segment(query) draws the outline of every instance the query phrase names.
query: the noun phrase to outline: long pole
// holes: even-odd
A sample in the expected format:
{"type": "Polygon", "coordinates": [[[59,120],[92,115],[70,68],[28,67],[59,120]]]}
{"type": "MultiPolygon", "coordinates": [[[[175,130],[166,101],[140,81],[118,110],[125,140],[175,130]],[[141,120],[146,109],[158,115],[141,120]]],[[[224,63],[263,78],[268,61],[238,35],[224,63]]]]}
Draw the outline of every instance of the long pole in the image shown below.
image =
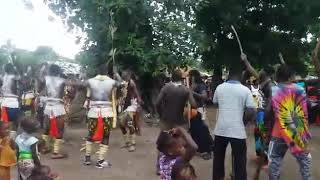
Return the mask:
{"type": "Polygon", "coordinates": [[[233,25],[231,25],[231,27],[236,37],[240,50],[241,54],[243,54],[243,50],[242,45],[237,32],[233,25]]]}
{"type": "Polygon", "coordinates": [[[283,56],[281,52],[279,52],[279,56],[281,64],[284,64],[282,65],[286,64],[284,60],[283,56]]]}
{"type": "MultiPolygon", "coordinates": [[[[188,126],[190,129],[191,124],[190,120],[191,122],[191,112],[192,114],[191,110],[191,106],[190,101],[187,106],[187,111],[188,115],[187,113],[188,122],[188,126]]],[[[189,76],[186,76],[186,83],[188,90],[190,87],[190,85],[189,76]]]]}
{"type": "MultiPolygon", "coordinates": [[[[111,9],[110,14],[110,24],[109,28],[111,33],[111,41],[112,47],[111,51],[112,59],[112,66],[113,74],[115,74],[115,57],[116,49],[114,49],[114,34],[116,30],[115,26],[114,28],[113,17],[113,13],[111,9]]],[[[112,92],[112,104],[113,116],[113,120],[112,127],[115,128],[116,128],[117,122],[117,112],[116,95],[116,89],[113,89],[112,92]]]]}

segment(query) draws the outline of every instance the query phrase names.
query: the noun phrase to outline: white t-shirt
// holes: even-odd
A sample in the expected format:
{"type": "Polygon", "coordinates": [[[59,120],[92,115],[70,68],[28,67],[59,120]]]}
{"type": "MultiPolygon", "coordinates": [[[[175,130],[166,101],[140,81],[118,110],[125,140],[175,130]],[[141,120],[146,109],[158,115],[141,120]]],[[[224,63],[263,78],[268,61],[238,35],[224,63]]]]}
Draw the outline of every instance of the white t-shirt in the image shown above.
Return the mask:
{"type": "Polygon", "coordinates": [[[218,86],[216,90],[214,95],[213,102],[218,104],[219,108],[218,109],[218,119],[214,131],[214,135],[233,138],[242,139],[247,139],[243,117],[245,108],[255,108],[256,106],[253,99],[251,91],[246,87],[242,85],[237,81],[229,81],[218,86]]]}

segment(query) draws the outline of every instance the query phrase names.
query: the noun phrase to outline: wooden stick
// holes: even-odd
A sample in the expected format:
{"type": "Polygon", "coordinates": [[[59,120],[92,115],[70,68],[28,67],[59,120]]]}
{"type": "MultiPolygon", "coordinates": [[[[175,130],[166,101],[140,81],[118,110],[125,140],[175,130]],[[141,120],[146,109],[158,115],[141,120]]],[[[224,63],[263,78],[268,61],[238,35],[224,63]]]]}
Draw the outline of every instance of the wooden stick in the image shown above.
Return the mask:
{"type": "Polygon", "coordinates": [[[284,64],[282,65],[286,64],[284,60],[283,56],[281,52],[279,52],[279,56],[281,64],[284,64]]]}
{"type": "MultiPolygon", "coordinates": [[[[112,68],[114,74],[115,72],[115,58],[116,48],[114,48],[114,34],[117,28],[115,26],[114,28],[113,16],[113,12],[111,9],[110,14],[111,23],[110,27],[111,31],[111,35],[112,41],[111,40],[112,46],[112,50],[111,48],[112,56],[112,68]]],[[[113,118],[113,122],[112,127],[115,128],[116,128],[117,124],[117,111],[116,94],[116,89],[113,89],[112,92],[112,102],[113,118]]]]}
{"type": "Polygon", "coordinates": [[[117,124],[117,113],[116,98],[116,89],[113,89],[112,92],[112,103],[113,117],[113,122],[112,127],[115,128],[116,128],[117,124]]]}
{"type": "Polygon", "coordinates": [[[236,37],[240,50],[241,54],[243,54],[243,50],[239,37],[237,32],[233,25],[231,25],[231,27],[236,37]]]}
{"type": "MultiPolygon", "coordinates": [[[[190,120],[191,122],[191,112],[192,114],[191,109],[191,105],[189,101],[188,103],[187,111],[188,115],[187,113],[188,118],[187,116],[188,120],[188,126],[190,129],[191,124],[190,120]]],[[[188,90],[190,88],[189,77],[190,76],[186,76],[186,83],[188,90]]]]}

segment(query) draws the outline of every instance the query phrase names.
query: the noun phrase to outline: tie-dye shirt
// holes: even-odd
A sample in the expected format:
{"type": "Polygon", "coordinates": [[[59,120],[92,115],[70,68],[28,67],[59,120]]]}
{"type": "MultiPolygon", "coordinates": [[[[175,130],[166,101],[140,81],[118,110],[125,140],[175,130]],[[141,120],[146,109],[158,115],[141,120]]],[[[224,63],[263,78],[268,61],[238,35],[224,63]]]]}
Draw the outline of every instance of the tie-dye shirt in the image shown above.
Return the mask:
{"type": "Polygon", "coordinates": [[[308,127],[308,123],[307,121],[308,117],[307,108],[306,98],[306,94],[305,90],[298,85],[294,84],[279,84],[279,85],[272,87],[272,103],[275,121],[272,133],[272,136],[284,139],[289,148],[291,152],[295,154],[304,151],[308,143],[308,141],[311,137],[308,127]]]}

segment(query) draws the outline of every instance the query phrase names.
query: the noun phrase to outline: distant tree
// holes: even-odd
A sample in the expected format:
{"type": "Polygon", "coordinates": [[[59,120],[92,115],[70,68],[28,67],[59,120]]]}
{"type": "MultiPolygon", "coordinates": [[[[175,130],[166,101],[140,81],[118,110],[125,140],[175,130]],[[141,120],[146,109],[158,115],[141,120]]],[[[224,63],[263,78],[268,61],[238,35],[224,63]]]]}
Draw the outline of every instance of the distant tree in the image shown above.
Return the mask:
{"type": "Polygon", "coordinates": [[[230,26],[234,25],[237,30],[242,42],[244,49],[252,63],[257,67],[263,68],[266,65],[279,63],[278,52],[282,53],[286,62],[294,67],[296,71],[306,75],[305,55],[311,52],[310,44],[305,41],[309,33],[314,33],[315,25],[320,25],[320,1],[316,0],[251,0],[243,1],[221,0],[203,0],[198,3],[196,10],[196,15],[197,27],[206,34],[206,48],[202,48],[202,60],[207,67],[212,67],[215,65],[229,65],[235,63],[239,63],[239,48],[231,29],[230,26]]]}
{"type": "Polygon", "coordinates": [[[48,61],[57,60],[58,58],[58,54],[51,48],[53,47],[45,46],[39,46],[33,53],[34,57],[42,61],[48,61]]]}
{"type": "Polygon", "coordinates": [[[203,65],[208,69],[214,68],[216,72],[221,73],[221,67],[239,63],[239,48],[230,26],[234,25],[238,32],[244,49],[253,65],[258,68],[279,63],[278,53],[282,53],[286,62],[294,67],[299,73],[306,74],[306,63],[304,63],[305,56],[310,50],[310,43],[306,41],[308,34],[312,34],[319,30],[320,0],[251,0],[243,1],[221,0],[110,0],[106,1],[56,0],[46,0],[48,6],[57,14],[61,16],[71,30],[80,29],[87,34],[84,47],[81,55],[90,61],[89,66],[98,66],[103,62],[110,61],[110,52],[115,52],[116,64],[127,68],[129,67],[139,73],[148,72],[158,72],[165,67],[174,68],[178,66],[188,64],[201,58],[203,65]]]}
{"type": "Polygon", "coordinates": [[[65,60],[69,60],[66,58],[58,56],[56,52],[50,47],[46,46],[40,46],[34,51],[30,51],[16,48],[11,42],[12,41],[8,41],[7,43],[1,46],[0,47],[0,66],[9,62],[14,64],[17,68],[20,73],[24,72],[26,71],[28,66],[36,67],[38,65],[44,62],[52,61],[65,60]]]}

